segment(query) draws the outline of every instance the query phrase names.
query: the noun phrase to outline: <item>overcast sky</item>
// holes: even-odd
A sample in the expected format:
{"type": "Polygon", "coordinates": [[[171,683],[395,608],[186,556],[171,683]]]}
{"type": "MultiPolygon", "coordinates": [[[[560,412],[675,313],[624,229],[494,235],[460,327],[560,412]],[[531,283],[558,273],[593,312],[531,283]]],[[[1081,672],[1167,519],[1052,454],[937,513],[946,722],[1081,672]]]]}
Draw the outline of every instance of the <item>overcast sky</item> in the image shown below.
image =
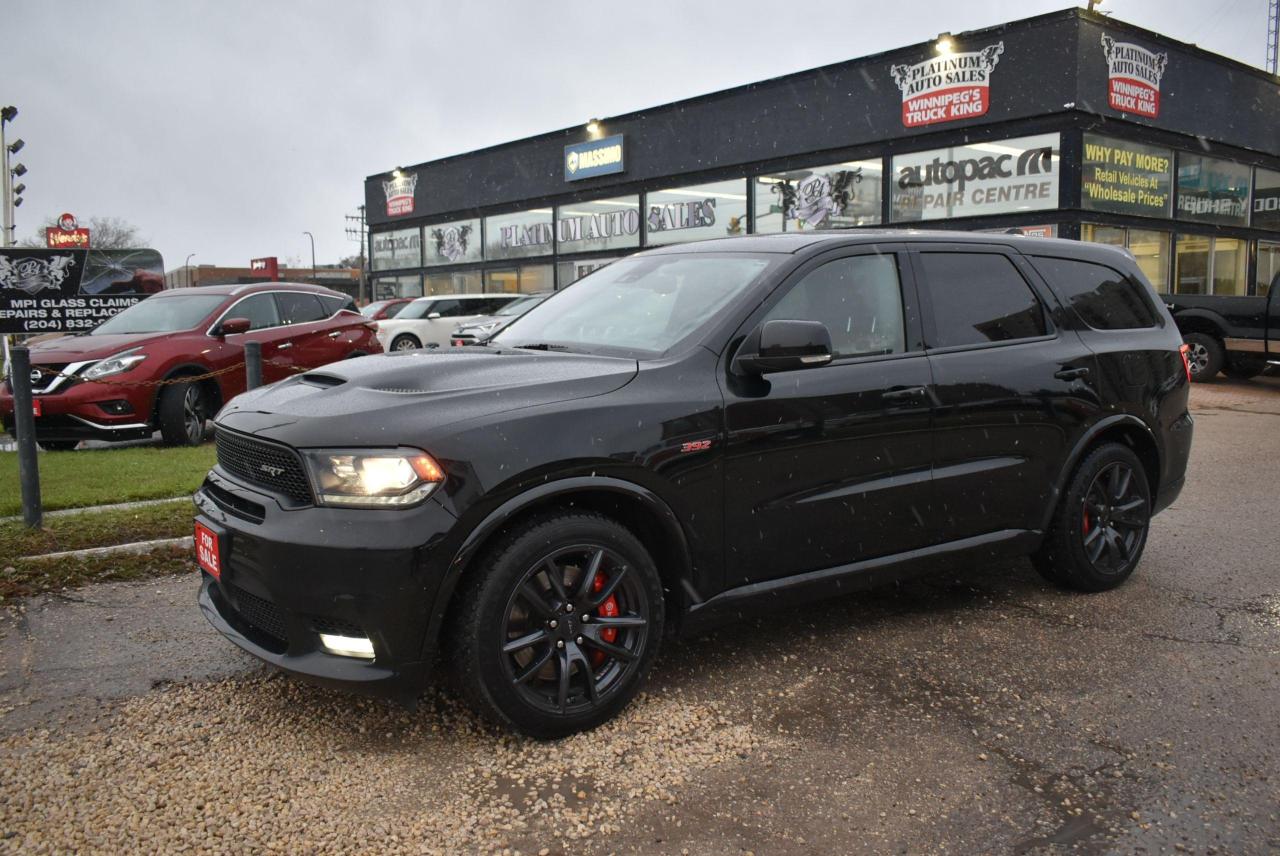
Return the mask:
{"type": "MultiPolygon", "coordinates": [[[[344,218],[362,202],[362,179],[369,174],[774,76],[1066,7],[1066,2],[1042,2],[787,0],[596,2],[585,1],[398,2],[215,0],[208,2],[111,2],[107,0],[7,0],[0,11],[4,36],[0,60],[0,103],[21,109],[9,133],[27,142],[17,159],[27,165],[25,203],[18,211],[18,237],[28,237],[44,217],[69,210],[81,218],[116,215],[136,224],[173,269],[194,251],[193,263],[244,265],[255,256],[310,265],[307,229],[315,234],[318,263],[330,263],[358,248],[344,237],[344,218]]],[[[1115,17],[1260,67],[1264,61],[1267,0],[1110,0],[1101,6],[1115,17]]]]}

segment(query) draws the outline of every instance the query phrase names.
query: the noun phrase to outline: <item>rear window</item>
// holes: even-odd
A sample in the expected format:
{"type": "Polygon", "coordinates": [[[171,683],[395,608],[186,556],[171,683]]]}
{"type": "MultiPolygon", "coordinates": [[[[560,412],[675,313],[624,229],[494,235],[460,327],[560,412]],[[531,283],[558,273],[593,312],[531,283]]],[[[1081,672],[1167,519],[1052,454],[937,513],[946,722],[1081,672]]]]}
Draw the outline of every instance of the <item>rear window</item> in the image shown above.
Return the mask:
{"type": "Polygon", "coordinates": [[[1141,284],[1111,268],[1095,263],[1057,258],[1035,257],[1031,260],[1035,266],[1051,283],[1064,301],[1072,307],[1086,324],[1097,330],[1118,330],[1158,327],[1158,318],[1141,284]]]}
{"type": "Polygon", "coordinates": [[[346,310],[354,312],[358,311],[352,298],[348,296],[328,295],[318,295],[319,299],[327,314],[331,315],[341,310],[346,310]]]}
{"type": "Polygon", "coordinates": [[[281,318],[281,322],[286,325],[312,322],[325,318],[331,313],[324,309],[316,295],[296,292],[280,292],[275,295],[281,318]]]}
{"type": "Polygon", "coordinates": [[[928,285],[936,331],[932,345],[936,348],[981,344],[1045,336],[1047,329],[1043,308],[1031,288],[1008,257],[997,253],[971,253],[925,252],[920,255],[928,285]]]}

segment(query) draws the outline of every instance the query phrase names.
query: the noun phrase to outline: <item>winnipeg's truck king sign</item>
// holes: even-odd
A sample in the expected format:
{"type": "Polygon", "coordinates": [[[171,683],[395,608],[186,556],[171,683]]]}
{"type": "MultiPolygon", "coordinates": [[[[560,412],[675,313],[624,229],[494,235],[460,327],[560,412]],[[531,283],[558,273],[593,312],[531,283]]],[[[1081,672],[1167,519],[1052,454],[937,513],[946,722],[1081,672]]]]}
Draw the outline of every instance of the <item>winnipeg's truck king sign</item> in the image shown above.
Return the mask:
{"type": "Polygon", "coordinates": [[[1115,110],[1154,119],[1159,115],[1160,103],[1160,83],[1167,64],[1168,54],[1154,52],[1134,43],[1118,42],[1104,33],[1100,39],[1108,66],[1108,84],[1109,106],[1115,110]]]}
{"type": "Polygon", "coordinates": [[[912,65],[893,65],[889,71],[902,94],[902,124],[908,128],[976,117],[987,114],[990,104],[990,79],[1005,49],[1002,41],[973,52],[962,52],[937,57],[912,65]]]}

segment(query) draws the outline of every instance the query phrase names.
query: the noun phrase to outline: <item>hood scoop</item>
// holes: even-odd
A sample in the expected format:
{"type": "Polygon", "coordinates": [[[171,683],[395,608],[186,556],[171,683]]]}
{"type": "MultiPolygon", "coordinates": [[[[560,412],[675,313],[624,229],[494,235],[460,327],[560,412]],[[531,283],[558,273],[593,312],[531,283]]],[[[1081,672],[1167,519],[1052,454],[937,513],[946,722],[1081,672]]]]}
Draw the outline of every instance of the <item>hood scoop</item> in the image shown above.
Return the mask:
{"type": "Polygon", "coordinates": [[[346,379],[334,375],[312,372],[310,372],[299,376],[299,382],[322,388],[328,388],[342,385],[347,382],[346,379]]]}

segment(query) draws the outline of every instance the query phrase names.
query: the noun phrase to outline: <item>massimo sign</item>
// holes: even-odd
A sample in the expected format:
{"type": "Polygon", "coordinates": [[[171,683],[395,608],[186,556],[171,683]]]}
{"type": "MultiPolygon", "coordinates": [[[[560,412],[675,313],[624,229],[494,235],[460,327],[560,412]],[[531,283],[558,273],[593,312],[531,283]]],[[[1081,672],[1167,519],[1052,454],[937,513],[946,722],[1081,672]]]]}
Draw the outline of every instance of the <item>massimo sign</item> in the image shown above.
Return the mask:
{"type": "Polygon", "coordinates": [[[574,181],[609,174],[624,172],[624,135],[618,134],[598,140],[568,145],[564,149],[564,173],[565,181],[574,181]]]}

